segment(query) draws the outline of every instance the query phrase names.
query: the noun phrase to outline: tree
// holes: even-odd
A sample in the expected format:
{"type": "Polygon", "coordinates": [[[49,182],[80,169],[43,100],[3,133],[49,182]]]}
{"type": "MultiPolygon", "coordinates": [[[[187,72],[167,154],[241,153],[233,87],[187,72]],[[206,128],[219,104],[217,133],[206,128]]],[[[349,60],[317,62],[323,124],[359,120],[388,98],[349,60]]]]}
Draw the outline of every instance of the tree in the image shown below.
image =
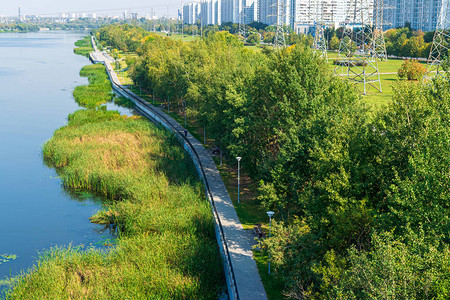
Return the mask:
{"type": "Polygon", "coordinates": [[[253,44],[259,44],[261,39],[260,34],[258,33],[254,33],[247,37],[247,42],[253,44]]]}
{"type": "Polygon", "coordinates": [[[338,50],[340,45],[340,40],[336,37],[338,36],[334,35],[333,36],[330,41],[329,45],[331,50],[338,50]]]}
{"type": "Polygon", "coordinates": [[[398,70],[398,74],[399,78],[406,78],[409,80],[418,80],[422,78],[425,74],[426,70],[425,67],[416,60],[411,60],[407,59],[409,60],[404,60],[401,66],[398,70]]]}

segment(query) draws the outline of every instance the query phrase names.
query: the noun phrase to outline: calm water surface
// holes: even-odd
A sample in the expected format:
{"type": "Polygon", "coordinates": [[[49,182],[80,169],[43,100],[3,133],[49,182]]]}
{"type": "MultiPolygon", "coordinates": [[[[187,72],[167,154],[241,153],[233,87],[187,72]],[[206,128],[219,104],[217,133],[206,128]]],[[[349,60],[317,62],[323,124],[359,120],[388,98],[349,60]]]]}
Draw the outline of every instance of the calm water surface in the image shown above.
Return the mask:
{"type": "Polygon", "coordinates": [[[38,253],[57,245],[95,245],[111,235],[106,231],[101,233],[102,228],[89,222],[89,217],[100,208],[100,203],[94,199],[70,194],[62,188],[60,180],[54,169],[45,166],[42,157],[42,146],[46,140],[50,139],[54,131],[65,124],[68,114],[79,109],[72,96],[73,89],[78,85],[87,83],[87,79],[78,77],[81,67],[89,63],[87,59],[73,54],[74,42],[87,33],[51,32],[20,34],[0,34],[0,254],[17,255],[17,259],[2,263],[0,255],[0,291],[6,287],[3,279],[20,273],[33,265],[38,253]]]}

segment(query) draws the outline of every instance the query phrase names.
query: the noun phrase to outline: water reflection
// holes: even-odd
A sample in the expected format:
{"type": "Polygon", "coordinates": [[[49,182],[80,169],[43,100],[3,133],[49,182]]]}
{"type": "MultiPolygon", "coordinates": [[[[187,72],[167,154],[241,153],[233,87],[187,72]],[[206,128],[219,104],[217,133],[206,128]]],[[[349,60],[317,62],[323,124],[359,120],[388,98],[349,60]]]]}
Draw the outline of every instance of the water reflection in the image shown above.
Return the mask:
{"type": "MultiPolygon", "coordinates": [[[[89,63],[87,59],[73,54],[74,42],[87,33],[48,32],[22,34],[8,33],[0,33],[0,89],[2,93],[0,99],[0,189],[2,193],[0,197],[0,255],[16,258],[2,261],[0,265],[0,294],[8,286],[10,276],[14,276],[31,267],[36,261],[38,254],[58,245],[79,245],[110,250],[117,232],[114,226],[92,224],[89,218],[102,208],[102,199],[82,191],[72,191],[64,188],[56,170],[42,160],[42,145],[52,137],[54,131],[66,123],[68,115],[79,109],[72,96],[72,92],[76,85],[87,84],[87,79],[79,76],[80,69],[89,63]]],[[[117,110],[124,114],[133,115],[132,110],[117,107],[113,104],[107,104],[108,109],[117,110]]]]}

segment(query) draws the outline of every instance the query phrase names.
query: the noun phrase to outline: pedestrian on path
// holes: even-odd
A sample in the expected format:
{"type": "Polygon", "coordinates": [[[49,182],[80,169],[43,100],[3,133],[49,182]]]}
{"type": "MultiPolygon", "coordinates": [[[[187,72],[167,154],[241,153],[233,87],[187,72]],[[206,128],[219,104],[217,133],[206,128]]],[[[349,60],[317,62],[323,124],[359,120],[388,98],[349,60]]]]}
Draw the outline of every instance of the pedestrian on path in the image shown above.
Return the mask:
{"type": "Polygon", "coordinates": [[[187,136],[188,130],[186,129],[184,129],[184,134],[186,138],[187,136]]]}

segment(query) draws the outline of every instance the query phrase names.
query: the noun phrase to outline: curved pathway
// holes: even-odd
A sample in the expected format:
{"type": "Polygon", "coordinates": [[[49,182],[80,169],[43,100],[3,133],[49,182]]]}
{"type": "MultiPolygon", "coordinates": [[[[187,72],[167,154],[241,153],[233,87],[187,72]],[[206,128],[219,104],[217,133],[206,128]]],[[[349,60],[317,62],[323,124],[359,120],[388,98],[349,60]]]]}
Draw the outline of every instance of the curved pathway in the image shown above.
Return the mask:
{"type": "Polygon", "coordinates": [[[104,53],[98,51],[93,40],[95,52],[90,53],[91,62],[104,64],[110,77],[114,89],[117,93],[130,99],[136,104],[136,108],[144,115],[153,121],[159,123],[175,134],[183,145],[185,150],[190,154],[205,185],[207,198],[210,201],[216,224],[216,236],[223,260],[229,295],[230,299],[268,299],[260,278],[251,248],[253,244],[253,236],[243,229],[222,179],[211,156],[199,141],[189,134],[185,137],[183,127],[159,108],[150,104],[126,88],[122,86],[118,77],[111,66],[113,59],[104,53]]]}

